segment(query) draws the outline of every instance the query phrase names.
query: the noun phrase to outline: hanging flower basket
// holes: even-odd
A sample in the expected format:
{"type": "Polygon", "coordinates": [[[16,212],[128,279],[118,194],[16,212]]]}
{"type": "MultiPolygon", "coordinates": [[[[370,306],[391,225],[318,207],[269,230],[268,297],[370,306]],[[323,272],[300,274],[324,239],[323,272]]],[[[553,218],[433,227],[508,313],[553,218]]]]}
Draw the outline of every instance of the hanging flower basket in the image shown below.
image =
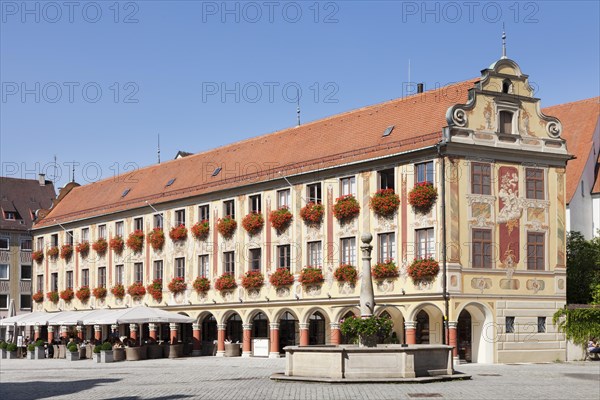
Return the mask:
{"type": "Polygon", "coordinates": [[[322,269],[318,267],[306,266],[301,272],[299,278],[299,282],[305,285],[311,285],[320,284],[324,282],[324,278],[323,276],[322,269]]]}
{"type": "Polygon", "coordinates": [[[383,217],[388,218],[392,217],[397,210],[400,204],[400,200],[399,196],[395,193],[393,189],[383,189],[379,190],[371,197],[369,205],[376,215],[383,217]]]}
{"type": "Polygon", "coordinates": [[[334,272],[334,277],[337,281],[342,283],[347,282],[353,285],[355,285],[358,279],[358,273],[355,267],[351,265],[347,264],[341,264],[334,272]]]}
{"type": "Polygon", "coordinates": [[[219,219],[217,223],[217,229],[222,236],[227,239],[231,238],[234,234],[237,228],[237,222],[229,216],[219,219]]]}
{"type": "Polygon", "coordinates": [[[225,273],[218,278],[215,283],[215,289],[221,292],[234,289],[237,288],[237,284],[234,276],[230,274],[226,273],[225,273]]]}
{"type": "Polygon", "coordinates": [[[389,337],[393,327],[393,323],[390,318],[373,316],[366,318],[352,316],[341,321],[340,328],[341,333],[347,337],[352,341],[358,341],[360,347],[375,347],[378,341],[382,341],[389,337]]]}
{"type": "Polygon", "coordinates": [[[397,278],[399,274],[398,268],[392,260],[388,260],[384,262],[378,262],[372,269],[372,276],[376,279],[397,278]]]}
{"type": "Polygon", "coordinates": [[[360,214],[360,206],[356,198],[352,195],[345,195],[337,198],[333,210],[334,215],[340,223],[346,223],[350,221],[360,214]]]}
{"type": "Polygon", "coordinates": [[[313,202],[309,202],[306,206],[301,209],[300,214],[301,217],[306,224],[310,226],[316,226],[320,225],[323,219],[324,212],[324,208],[322,204],[318,204],[313,202]]]}
{"type": "Polygon", "coordinates": [[[201,240],[206,240],[208,237],[210,230],[210,225],[208,220],[201,220],[203,221],[197,223],[192,226],[191,230],[192,234],[196,239],[201,240]]]}
{"type": "Polygon", "coordinates": [[[195,290],[198,294],[206,294],[210,289],[210,280],[204,277],[197,277],[193,283],[193,286],[195,290]]]}
{"type": "Polygon", "coordinates": [[[47,251],[47,256],[52,259],[56,259],[57,258],[59,254],[59,250],[57,246],[52,246],[54,247],[50,247],[47,251]]]}
{"type": "Polygon", "coordinates": [[[110,290],[113,296],[118,299],[123,299],[125,296],[125,289],[123,285],[121,284],[116,284],[110,290]]]}
{"type": "Polygon", "coordinates": [[[423,182],[416,184],[414,188],[409,192],[408,199],[409,202],[415,211],[422,213],[426,213],[430,211],[434,204],[437,198],[438,194],[436,189],[431,183],[427,182],[423,182]]]}
{"type": "Polygon", "coordinates": [[[87,302],[89,299],[91,294],[88,286],[83,286],[78,289],[76,293],[76,297],[83,303],[87,302]]]}
{"type": "Polygon", "coordinates": [[[32,260],[39,264],[43,263],[44,255],[43,251],[39,250],[38,251],[34,251],[32,254],[32,260]]]}
{"type": "Polygon", "coordinates": [[[121,254],[123,250],[124,246],[124,242],[123,238],[119,235],[115,235],[117,236],[111,238],[109,242],[109,248],[115,252],[117,254],[121,254]]]}
{"type": "Polygon", "coordinates": [[[61,247],[60,256],[62,259],[67,260],[67,261],[71,259],[73,252],[73,246],[69,244],[66,244],[61,247]]]}
{"type": "Polygon", "coordinates": [[[39,303],[43,302],[44,296],[42,291],[38,291],[32,295],[32,298],[34,302],[39,303]]]}
{"type": "Polygon", "coordinates": [[[107,241],[103,238],[99,238],[93,243],[92,247],[99,255],[103,255],[107,252],[108,245],[107,241]]]}
{"type": "Polygon", "coordinates": [[[146,292],[145,288],[141,282],[136,282],[128,287],[127,291],[130,296],[135,299],[138,300],[145,296],[146,292]]]}
{"type": "Polygon", "coordinates": [[[179,224],[181,225],[172,228],[169,233],[170,238],[175,242],[178,241],[182,241],[187,239],[187,229],[184,224],[179,224]]]}
{"type": "Polygon", "coordinates": [[[58,303],[59,299],[59,295],[58,291],[49,291],[51,292],[47,292],[46,297],[47,295],[47,299],[53,303],[58,303]]]}
{"type": "Polygon", "coordinates": [[[93,294],[95,298],[100,299],[102,300],[106,298],[107,294],[107,289],[104,287],[100,286],[93,289],[93,294]]]}
{"type": "Polygon", "coordinates": [[[148,234],[147,239],[148,243],[151,245],[154,250],[161,250],[163,247],[165,240],[164,231],[160,228],[155,228],[148,234]]]}
{"type": "Polygon", "coordinates": [[[258,271],[247,271],[242,280],[241,285],[246,289],[257,289],[261,288],[264,284],[264,278],[263,274],[258,271]]]}
{"type": "Polygon", "coordinates": [[[65,302],[70,303],[71,301],[74,297],[74,291],[70,288],[68,288],[60,292],[60,298],[64,300],[65,302]]]}
{"type": "Polygon", "coordinates": [[[411,264],[408,268],[407,273],[412,279],[415,284],[423,282],[429,282],[433,281],[438,274],[440,269],[439,266],[439,262],[432,258],[416,258],[411,264]]]}
{"type": "Polygon", "coordinates": [[[155,301],[160,302],[162,301],[162,279],[154,279],[152,283],[147,286],[147,291],[152,297],[155,301]]]}
{"type": "Polygon", "coordinates": [[[242,221],[242,225],[245,230],[252,236],[258,234],[262,229],[264,225],[264,216],[260,213],[256,213],[252,212],[245,216],[242,221]]]}
{"type": "Polygon", "coordinates": [[[293,215],[289,210],[287,206],[284,206],[270,212],[269,217],[272,227],[279,233],[283,232],[288,228],[290,224],[293,219],[293,215]]]}
{"type": "Polygon", "coordinates": [[[176,294],[184,292],[187,288],[187,284],[184,279],[183,277],[174,277],[168,285],[168,288],[171,293],[176,294]]]}
{"type": "Polygon", "coordinates": [[[278,269],[271,274],[269,280],[272,286],[277,288],[292,285],[294,282],[294,277],[288,269],[284,267],[278,269]]]}
{"type": "MultiPolygon", "coordinates": [[[[145,236],[143,231],[141,230],[135,230],[128,236],[127,243],[126,243],[128,248],[129,248],[136,253],[140,253],[142,251],[144,243],[144,238],[145,236]]],[[[122,243],[121,245],[122,248],[122,243]]],[[[122,238],[121,241],[122,242],[122,238]]]]}
{"type": "Polygon", "coordinates": [[[79,253],[83,258],[87,257],[89,253],[90,247],[89,241],[84,241],[77,244],[76,249],[77,253],[79,253]]]}

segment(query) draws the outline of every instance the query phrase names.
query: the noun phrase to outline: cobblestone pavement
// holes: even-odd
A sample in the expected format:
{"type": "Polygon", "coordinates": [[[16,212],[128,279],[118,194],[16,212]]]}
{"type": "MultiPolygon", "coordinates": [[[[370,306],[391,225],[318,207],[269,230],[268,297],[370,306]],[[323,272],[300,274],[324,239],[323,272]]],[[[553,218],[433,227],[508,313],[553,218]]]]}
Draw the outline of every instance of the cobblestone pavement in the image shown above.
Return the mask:
{"type": "Polygon", "coordinates": [[[257,359],[199,357],[193,358],[151,360],[105,364],[94,364],[89,360],[70,362],[66,360],[0,360],[0,400],[55,399],[240,399],[272,399],[277,400],[300,399],[324,400],[329,399],[496,399],[593,399],[600,400],[600,362],[503,365],[462,365],[457,369],[472,376],[472,380],[421,384],[330,384],[270,381],[271,373],[284,371],[284,359],[257,359]]]}

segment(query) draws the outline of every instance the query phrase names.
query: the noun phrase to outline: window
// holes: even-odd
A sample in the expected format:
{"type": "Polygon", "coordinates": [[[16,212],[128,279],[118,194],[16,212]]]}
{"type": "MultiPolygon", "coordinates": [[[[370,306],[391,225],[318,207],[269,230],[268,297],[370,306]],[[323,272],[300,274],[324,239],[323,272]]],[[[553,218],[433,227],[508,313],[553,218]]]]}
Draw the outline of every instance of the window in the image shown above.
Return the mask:
{"type": "Polygon", "coordinates": [[[378,235],[378,262],[386,262],[395,259],[395,233],[386,233],[378,235]]]}
{"type": "Polygon", "coordinates": [[[134,230],[142,230],[142,232],[144,228],[143,219],[142,217],[139,217],[134,219],[134,230]]]}
{"type": "Polygon", "coordinates": [[[44,290],[44,276],[42,275],[37,275],[37,282],[36,287],[37,291],[39,291],[43,292],[44,290]]]}
{"type": "Polygon", "coordinates": [[[89,228],[85,228],[81,229],[81,240],[82,242],[89,241],[89,228]]]}
{"type": "Polygon", "coordinates": [[[44,246],[44,237],[38,237],[37,239],[36,246],[36,250],[40,251],[43,250],[44,246]]]}
{"type": "Polygon", "coordinates": [[[5,211],[5,219],[8,220],[16,220],[16,213],[11,211],[5,211]]]}
{"type": "Polygon", "coordinates": [[[378,180],[378,189],[381,190],[386,189],[390,189],[395,190],[395,185],[394,170],[393,168],[391,169],[383,170],[378,172],[377,174],[378,180]]]}
{"type": "Polygon", "coordinates": [[[66,244],[73,246],[74,240],[73,231],[66,231],[65,234],[65,240],[66,244]]]}
{"type": "Polygon", "coordinates": [[[235,252],[224,252],[223,255],[223,267],[224,273],[233,275],[235,274],[234,253],[235,252]]]}
{"type": "Polygon", "coordinates": [[[315,267],[320,267],[322,263],[322,245],[320,240],[315,242],[307,242],[307,255],[308,257],[307,262],[308,266],[315,267]]]}
{"type": "Polygon", "coordinates": [[[277,191],[277,204],[278,208],[283,207],[290,207],[290,190],[288,189],[283,189],[285,190],[281,190],[277,191]]]}
{"type": "Polygon", "coordinates": [[[512,127],[513,113],[508,111],[500,111],[499,114],[499,132],[503,134],[513,134],[512,127]]]}
{"type": "Polygon", "coordinates": [[[429,228],[427,229],[420,229],[415,231],[416,243],[417,258],[425,258],[434,257],[435,250],[434,233],[434,228],[429,228]]]}
{"type": "Polygon", "coordinates": [[[528,232],[527,237],[527,270],[545,270],[544,262],[545,258],[544,254],[545,252],[545,237],[544,233],[528,232]]]}
{"type": "Polygon", "coordinates": [[[31,309],[32,307],[32,298],[31,294],[20,294],[20,309],[22,310],[31,309]]]}
{"type": "Polygon", "coordinates": [[[526,195],[528,199],[535,199],[542,200],[545,198],[544,193],[544,174],[542,169],[526,168],[526,195]]]}
{"type": "Polygon", "coordinates": [[[9,278],[9,265],[7,264],[0,264],[0,280],[8,280],[9,278]]]}
{"type": "Polygon", "coordinates": [[[182,210],[176,210],[175,213],[175,225],[177,226],[181,225],[185,225],[186,221],[185,220],[185,209],[180,209],[182,210]]]}
{"type": "Polygon", "coordinates": [[[353,236],[352,238],[345,238],[341,239],[341,245],[340,264],[347,264],[351,265],[356,266],[356,240],[353,236]]]}
{"type": "Polygon", "coordinates": [[[122,237],[124,236],[124,225],[123,221],[117,221],[119,222],[115,222],[115,235],[122,237]]]}
{"type": "Polygon", "coordinates": [[[249,270],[252,271],[260,271],[261,267],[261,249],[259,248],[257,249],[250,249],[249,252],[249,270]]]}
{"type": "Polygon", "coordinates": [[[255,213],[261,213],[261,196],[259,195],[254,195],[249,197],[249,211],[255,213]]]}
{"type": "Polygon", "coordinates": [[[106,239],[106,225],[99,225],[98,228],[98,238],[101,238],[106,239]]]}
{"type": "Polygon", "coordinates": [[[505,320],[505,333],[514,333],[514,327],[515,317],[513,316],[507,316],[505,320]]]}
{"type": "Polygon", "coordinates": [[[143,283],[144,281],[143,267],[143,263],[134,263],[134,282],[136,282],[143,283]]]}
{"type": "Polygon", "coordinates": [[[98,270],[98,287],[106,287],[106,267],[99,267],[98,270]]]}
{"type": "Polygon", "coordinates": [[[512,84],[510,80],[508,79],[504,79],[502,85],[502,93],[503,93],[507,94],[512,92],[512,84]]]}
{"type": "Polygon", "coordinates": [[[25,239],[21,240],[21,251],[32,251],[32,240],[30,239],[25,239]]]}
{"type": "Polygon", "coordinates": [[[180,258],[176,258],[175,261],[175,277],[185,278],[185,259],[186,258],[182,257],[180,258]]]}
{"type": "Polygon", "coordinates": [[[472,233],[472,268],[492,268],[492,249],[491,230],[487,229],[474,229],[472,233]]]}
{"type": "Polygon", "coordinates": [[[0,240],[0,250],[9,250],[9,239],[7,238],[1,237],[0,240]]]}
{"type": "Polygon", "coordinates": [[[210,278],[209,260],[209,256],[207,255],[199,255],[198,259],[199,275],[200,277],[209,278],[210,278]]]}
{"type": "Polygon", "coordinates": [[[491,193],[491,169],[489,164],[471,163],[471,194],[490,195],[491,193]]]}
{"type": "Polygon", "coordinates": [[[349,177],[345,178],[340,179],[340,191],[342,196],[348,195],[352,195],[356,197],[356,181],[355,177],[349,177]]]}
{"type": "Polygon", "coordinates": [[[58,273],[54,272],[56,273],[51,273],[51,291],[58,291],[58,273]]]}
{"type": "Polygon", "coordinates": [[[199,221],[205,221],[203,220],[210,221],[209,206],[210,205],[201,205],[203,206],[199,206],[199,221]]]}
{"type": "Polygon", "coordinates": [[[224,216],[228,216],[232,218],[233,219],[235,219],[235,213],[234,200],[223,201],[224,209],[224,216]]]}
{"type": "Polygon", "coordinates": [[[72,289],[74,285],[73,284],[73,271],[66,271],[66,275],[65,284],[66,288],[68,288],[72,289]]]}
{"type": "Polygon", "coordinates": [[[290,270],[291,266],[291,246],[289,245],[279,245],[281,246],[277,246],[277,268],[285,268],[289,270],[290,270]]]}
{"type": "Polygon", "coordinates": [[[115,266],[115,284],[118,284],[123,285],[124,283],[124,265],[120,264],[116,265],[115,266]]]}
{"type": "Polygon", "coordinates": [[[153,279],[163,279],[163,261],[161,260],[155,260],[153,263],[153,279]]]}
{"type": "Polygon", "coordinates": [[[32,278],[32,266],[30,265],[21,265],[21,280],[29,280],[29,282],[32,278]]]}
{"type": "Polygon", "coordinates": [[[8,309],[9,300],[8,298],[8,294],[0,294],[0,309],[8,309]]]}
{"type": "Polygon", "coordinates": [[[321,185],[320,183],[317,183],[313,184],[307,185],[307,198],[308,202],[312,202],[318,204],[322,203],[322,196],[321,185]]]}
{"type": "Polygon", "coordinates": [[[540,333],[545,333],[546,331],[546,317],[537,317],[537,332],[540,333]]]}
{"type": "Polygon", "coordinates": [[[89,269],[82,269],[81,280],[81,286],[89,286],[89,269]]]}
{"type": "Polygon", "coordinates": [[[51,237],[51,246],[54,247],[58,246],[58,234],[52,234],[51,237]]]}
{"type": "Polygon", "coordinates": [[[416,183],[420,183],[427,182],[433,184],[434,180],[434,165],[432,160],[427,162],[415,164],[416,178],[417,178],[416,183]]]}
{"type": "Polygon", "coordinates": [[[156,228],[163,228],[163,213],[153,214],[153,227],[156,228]]]}

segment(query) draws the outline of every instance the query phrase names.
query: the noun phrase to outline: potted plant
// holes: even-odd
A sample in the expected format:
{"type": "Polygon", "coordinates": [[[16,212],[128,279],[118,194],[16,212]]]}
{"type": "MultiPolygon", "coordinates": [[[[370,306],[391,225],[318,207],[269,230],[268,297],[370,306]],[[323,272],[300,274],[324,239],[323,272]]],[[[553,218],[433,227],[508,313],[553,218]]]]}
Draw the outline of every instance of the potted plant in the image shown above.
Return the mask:
{"type": "Polygon", "coordinates": [[[147,287],[147,291],[152,297],[155,301],[160,302],[162,301],[162,279],[154,279],[151,284],[150,283],[147,287]]]}
{"type": "Polygon", "coordinates": [[[355,267],[351,265],[347,264],[341,264],[334,272],[334,277],[338,282],[343,283],[347,282],[351,284],[351,285],[355,285],[358,279],[358,273],[355,267]]]}
{"type": "Polygon", "coordinates": [[[27,346],[27,353],[26,358],[30,360],[34,360],[35,359],[35,355],[34,351],[35,349],[35,345],[36,344],[32,343],[27,346]]]}
{"type": "Polygon", "coordinates": [[[130,296],[135,300],[139,300],[145,296],[146,292],[146,290],[144,286],[141,282],[136,282],[134,283],[128,287],[127,291],[130,296]]]}
{"type": "Polygon", "coordinates": [[[49,291],[51,292],[47,292],[46,297],[47,295],[47,299],[53,303],[58,303],[59,299],[59,295],[58,291],[49,291]]]}
{"type": "Polygon", "coordinates": [[[112,344],[108,342],[106,342],[101,345],[100,351],[101,357],[101,363],[109,363],[113,362],[113,355],[112,344]]]}
{"type": "Polygon", "coordinates": [[[300,212],[300,216],[307,225],[312,226],[317,226],[321,224],[323,218],[324,212],[324,208],[322,204],[311,202],[309,202],[306,206],[302,208],[300,212]]]}
{"type": "Polygon", "coordinates": [[[74,292],[72,288],[66,288],[66,289],[60,292],[60,298],[64,300],[66,303],[70,303],[74,297],[74,292]]]}
{"type": "Polygon", "coordinates": [[[222,275],[216,280],[215,285],[215,289],[223,293],[223,292],[237,288],[237,284],[235,278],[232,274],[226,273],[222,275]]]}
{"type": "Polygon", "coordinates": [[[389,336],[394,324],[391,319],[383,317],[378,317],[374,316],[363,318],[352,316],[341,321],[340,327],[341,333],[353,340],[358,340],[359,347],[376,347],[378,341],[384,342],[382,341],[389,336]]]}
{"type": "Polygon", "coordinates": [[[376,279],[382,280],[388,278],[395,278],[399,276],[398,268],[394,262],[390,259],[383,262],[378,262],[372,269],[372,276],[376,279]]]}
{"type": "Polygon", "coordinates": [[[196,239],[201,240],[206,240],[208,237],[210,230],[210,226],[209,221],[205,219],[193,225],[191,229],[192,234],[196,239]]]}
{"type": "Polygon", "coordinates": [[[7,347],[8,343],[2,340],[0,340],[0,358],[2,359],[6,359],[7,357],[7,347]]]}
{"type": "Polygon", "coordinates": [[[111,292],[115,298],[122,300],[124,298],[125,294],[125,289],[123,285],[121,284],[116,284],[111,288],[111,292]]]}
{"type": "Polygon", "coordinates": [[[197,277],[193,283],[194,290],[200,295],[206,295],[206,294],[210,289],[210,280],[205,277],[197,277]]]}
{"type": "Polygon", "coordinates": [[[34,359],[38,360],[40,359],[44,359],[45,357],[44,341],[42,339],[38,339],[34,344],[34,349],[33,351],[34,355],[34,359]]]}
{"type": "Polygon", "coordinates": [[[77,253],[79,253],[84,258],[88,256],[90,247],[89,242],[90,241],[84,241],[77,244],[76,249],[77,253]]]}
{"type": "Polygon", "coordinates": [[[47,253],[46,253],[49,258],[54,260],[58,257],[59,253],[59,250],[57,246],[51,246],[47,251],[47,253]]]}
{"type": "Polygon", "coordinates": [[[276,287],[276,288],[288,286],[292,285],[294,281],[294,277],[288,269],[284,267],[276,269],[276,271],[271,274],[269,280],[272,286],[276,287]]]}
{"type": "Polygon", "coordinates": [[[346,223],[350,221],[360,214],[360,206],[356,198],[352,195],[345,195],[337,198],[333,208],[333,213],[336,218],[341,223],[346,223]]]}
{"type": "Polygon", "coordinates": [[[399,196],[395,193],[393,189],[383,189],[377,191],[371,198],[369,203],[370,207],[374,212],[378,216],[386,218],[391,218],[397,210],[399,206],[400,202],[399,196]]]}
{"type": "Polygon", "coordinates": [[[34,251],[32,254],[32,260],[36,262],[37,264],[41,264],[44,258],[44,254],[43,251],[39,250],[38,251],[34,251]]]}
{"type": "Polygon", "coordinates": [[[430,257],[428,258],[416,258],[407,269],[407,273],[412,279],[414,284],[424,283],[433,281],[439,272],[439,262],[434,259],[430,257]]]}
{"type": "Polygon", "coordinates": [[[237,222],[230,216],[226,216],[219,219],[217,223],[217,229],[222,236],[227,239],[231,238],[234,234],[237,228],[237,222]]]}
{"type": "Polygon", "coordinates": [[[174,227],[170,229],[169,235],[170,237],[174,242],[183,241],[187,239],[187,228],[182,224],[179,225],[174,227]]]}
{"type": "Polygon", "coordinates": [[[100,363],[101,359],[100,352],[101,352],[101,348],[102,346],[98,344],[99,345],[95,345],[93,349],[93,361],[97,363],[100,363]]]}
{"type": "Polygon", "coordinates": [[[285,231],[289,226],[293,219],[293,216],[286,205],[279,208],[270,212],[269,217],[270,222],[272,227],[279,233],[285,231]]]}
{"type": "Polygon", "coordinates": [[[103,255],[107,252],[108,245],[107,241],[103,238],[99,238],[93,243],[92,248],[96,251],[98,255],[103,255]]]}
{"type": "Polygon", "coordinates": [[[299,281],[302,285],[306,286],[313,285],[318,285],[324,282],[324,279],[321,267],[306,266],[308,267],[303,268],[301,272],[299,277],[299,281]]]}
{"type": "Polygon", "coordinates": [[[259,233],[262,229],[264,225],[264,218],[262,213],[251,212],[244,217],[242,221],[242,225],[249,235],[253,236],[259,233]]]}
{"type": "Polygon", "coordinates": [[[78,289],[76,293],[76,297],[83,303],[87,302],[89,299],[91,294],[88,286],[83,286],[78,289]]]}
{"type": "Polygon", "coordinates": [[[263,286],[264,282],[264,278],[263,274],[259,271],[247,271],[242,279],[241,286],[248,290],[251,289],[259,289],[263,286]]]}
{"type": "Polygon", "coordinates": [[[129,248],[136,253],[137,253],[141,252],[143,248],[144,238],[145,236],[143,231],[141,230],[135,230],[128,236],[127,243],[127,247],[129,248]]]}
{"type": "Polygon", "coordinates": [[[413,189],[409,192],[408,199],[409,202],[415,211],[422,213],[426,213],[430,211],[438,196],[436,188],[429,182],[422,182],[416,184],[413,189]]]}
{"type": "Polygon", "coordinates": [[[17,359],[17,350],[18,348],[16,344],[14,343],[8,343],[7,347],[6,348],[7,355],[7,359],[17,359]]]}
{"type": "Polygon", "coordinates": [[[109,248],[115,252],[117,254],[122,254],[123,249],[125,244],[123,238],[119,235],[115,235],[117,236],[112,237],[109,242],[109,248]]]}
{"type": "Polygon", "coordinates": [[[76,343],[71,343],[67,346],[66,359],[70,361],[75,361],[80,360],[79,350],[76,343]]]}
{"type": "Polygon", "coordinates": [[[158,228],[155,228],[148,234],[147,239],[148,243],[151,245],[154,250],[161,250],[163,247],[165,240],[164,231],[160,228],[156,227],[158,228]]]}
{"type": "Polygon", "coordinates": [[[182,277],[174,277],[168,285],[168,287],[169,291],[175,295],[184,292],[187,288],[187,283],[186,283],[184,278],[182,277]]]}
{"type": "Polygon", "coordinates": [[[40,290],[32,295],[32,298],[34,302],[39,303],[43,302],[44,296],[43,297],[43,292],[40,290]]]}
{"type": "Polygon", "coordinates": [[[103,300],[106,298],[107,294],[107,290],[105,287],[101,286],[100,286],[93,289],[93,294],[95,298],[99,300],[103,300]]]}

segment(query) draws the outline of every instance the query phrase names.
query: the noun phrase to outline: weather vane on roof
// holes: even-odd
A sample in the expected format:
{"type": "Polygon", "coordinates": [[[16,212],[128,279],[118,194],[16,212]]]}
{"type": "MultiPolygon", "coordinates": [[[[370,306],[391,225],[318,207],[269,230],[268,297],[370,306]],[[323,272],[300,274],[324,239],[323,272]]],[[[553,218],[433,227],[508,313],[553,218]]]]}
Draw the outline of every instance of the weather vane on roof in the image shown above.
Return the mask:
{"type": "Polygon", "coordinates": [[[502,43],[502,59],[506,59],[507,58],[506,51],[506,36],[505,29],[505,25],[503,22],[503,26],[502,43]]]}

